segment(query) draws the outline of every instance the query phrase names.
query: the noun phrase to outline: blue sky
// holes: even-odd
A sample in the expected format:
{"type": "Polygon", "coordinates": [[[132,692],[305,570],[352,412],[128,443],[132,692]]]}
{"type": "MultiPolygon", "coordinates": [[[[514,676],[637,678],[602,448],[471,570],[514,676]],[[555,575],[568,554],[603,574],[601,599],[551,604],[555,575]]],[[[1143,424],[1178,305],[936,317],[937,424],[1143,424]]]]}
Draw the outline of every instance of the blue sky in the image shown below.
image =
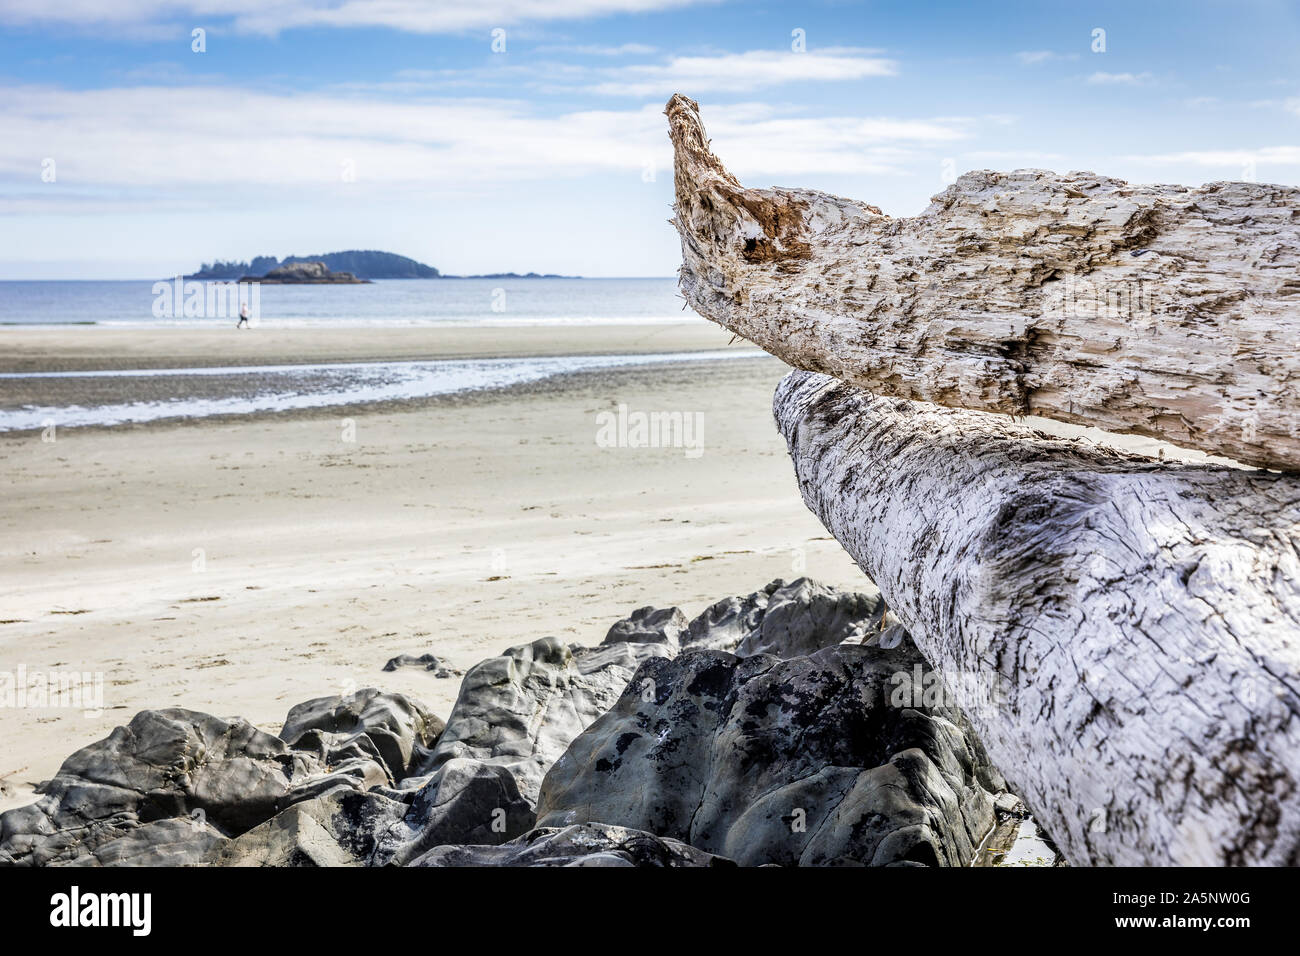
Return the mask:
{"type": "Polygon", "coordinates": [[[717,153],[748,185],[805,185],[872,202],[893,215],[913,215],[956,174],[975,168],[1089,169],[1130,180],[1188,183],[1245,178],[1300,185],[1300,6],[1282,2],[958,3],[639,0],[477,0],[470,2],[327,0],[0,0],[0,278],[150,278],[192,270],[201,260],[377,248],[408,254],[452,273],[516,270],[591,275],[671,275],[680,257],[670,225],[671,160],[661,107],[675,89],[698,99],[717,153]],[[205,30],[205,52],[192,50],[194,29],[205,30]]]}

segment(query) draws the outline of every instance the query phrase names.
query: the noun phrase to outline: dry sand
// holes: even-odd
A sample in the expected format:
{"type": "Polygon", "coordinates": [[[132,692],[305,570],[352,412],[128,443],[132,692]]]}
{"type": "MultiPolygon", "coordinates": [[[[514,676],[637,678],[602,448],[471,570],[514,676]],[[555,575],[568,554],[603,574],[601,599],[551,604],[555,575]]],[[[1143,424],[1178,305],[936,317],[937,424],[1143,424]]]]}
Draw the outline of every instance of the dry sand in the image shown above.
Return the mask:
{"type": "MultiPolygon", "coordinates": [[[[68,670],[104,673],[105,712],[20,708],[0,711],[0,809],[32,799],[31,784],[52,775],[65,756],[146,708],[181,706],[247,719],[274,732],[293,703],[369,685],[414,694],[446,717],[460,682],[413,668],[383,673],[384,662],[399,654],[432,652],[462,670],[513,645],[553,633],[571,642],[597,644],[614,621],[642,604],[680,605],[690,617],[718,598],[805,573],[835,585],[864,586],[866,580],[802,504],[769,411],[772,388],[786,369],[775,359],[759,358],[577,375],[521,390],[392,406],[137,427],[61,430],[52,444],[34,434],[0,435],[0,470],[6,491],[0,510],[0,672],[68,670]],[[704,413],[704,454],[692,459],[680,448],[598,448],[596,414],[624,402],[632,409],[704,413]],[[344,442],[343,417],[355,423],[355,442],[344,442]]],[[[193,364],[716,349],[726,334],[701,325],[611,329],[309,330],[211,333],[186,330],[0,329],[3,369],[171,366],[193,364]]]]}

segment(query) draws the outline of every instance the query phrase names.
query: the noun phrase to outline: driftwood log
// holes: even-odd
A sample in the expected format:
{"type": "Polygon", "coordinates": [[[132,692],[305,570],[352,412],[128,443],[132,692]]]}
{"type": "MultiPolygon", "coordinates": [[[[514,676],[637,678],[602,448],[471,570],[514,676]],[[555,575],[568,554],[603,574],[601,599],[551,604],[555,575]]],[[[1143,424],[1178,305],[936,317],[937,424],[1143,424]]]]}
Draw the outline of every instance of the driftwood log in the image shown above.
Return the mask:
{"type": "Polygon", "coordinates": [[[1196,188],[1134,185],[1089,173],[973,172],[961,176],[914,219],[891,218],[872,206],[804,189],[745,189],[710,151],[696,103],[678,94],[666,106],[675,153],[675,221],[682,243],[681,289],[696,311],[802,369],[824,372],[879,394],[1018,415],[1028,414],[1153,437],[1261,467],[1300,470],[1300,189],[1275,185],[1219,182],[1196,188]]]}
{"type": "Polygon", "coordinates": [[[1002,416],[874,395],[826,376],[794,371],[779,385],[773,406],[807,504],[873,580],[969,714],[996,764],[1074,864],[1300,864],[1300,477],[1217,466],[1173,465],[1042,434],[1002,416]]]}

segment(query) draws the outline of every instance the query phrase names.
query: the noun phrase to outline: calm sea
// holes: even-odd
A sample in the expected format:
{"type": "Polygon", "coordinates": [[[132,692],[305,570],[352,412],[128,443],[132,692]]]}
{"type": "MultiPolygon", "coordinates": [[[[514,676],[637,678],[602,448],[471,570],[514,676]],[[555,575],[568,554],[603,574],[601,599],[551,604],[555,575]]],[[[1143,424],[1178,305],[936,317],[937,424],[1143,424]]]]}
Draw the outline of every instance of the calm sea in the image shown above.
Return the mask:
{"type": "MultiPolygon", "coordinates": [[[[362,362],[95,371],[16,372],[5,369],[0,355],[0,433],[242,415],[404,400],[517,385],[575,372],[671,362],[732,360],[755,356],[757,351],[708,352],[463,360],[362,362]]],[[[459,280],[391,280],[356,286],[263,286],[259,291],[260,326],[368,326],[643,324],[705,321],[681,307],[674,279],[605,279],[459,280]]],[[[98,326],[211,326],[235,322],[229,315],[157,315],[160,295],[175,299],[175,284],[161,291],[151,282],[128,281],[104,282],[0,281],[0,324],[35,326],[88,323],[98,326]]]]}
{"type": "MultiPolygon", "coordinates": [[[[268,326],[412,326],[445,324],[542,325],[657,323],[698,320],[694,313],[684,309],[673,278],[651,279],[449,279],[376,281],[370,284],[335,286],[310,285],[288,286],[266,285],[257,290],[261,324],[268,326]]],[[[0,324],[181,325],[218,325],[234,321],[226,314],[208,314],[208,309],[184,309],[196,283],[183,289],[179,306],[175,305],[175,281],[161,287],[150,281],[0,281],[0,324]]],[[[229,283],[201,283],[205,294],[210,286],[228,294],[229,283]]]]}

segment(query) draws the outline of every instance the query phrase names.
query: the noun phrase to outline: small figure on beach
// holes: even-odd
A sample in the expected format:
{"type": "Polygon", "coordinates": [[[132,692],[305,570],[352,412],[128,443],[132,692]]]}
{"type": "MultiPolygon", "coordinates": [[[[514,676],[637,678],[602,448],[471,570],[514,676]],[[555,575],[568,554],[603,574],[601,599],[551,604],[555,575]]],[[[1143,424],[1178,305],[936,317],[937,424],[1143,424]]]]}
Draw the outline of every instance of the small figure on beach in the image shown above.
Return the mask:
{"type": "Polygon", "coordinates": [[[237,323],[236,328],[247,327],[251,328],[249,321],[249,310],[246,302],[241,305],[239,321],[237,323]]]}

